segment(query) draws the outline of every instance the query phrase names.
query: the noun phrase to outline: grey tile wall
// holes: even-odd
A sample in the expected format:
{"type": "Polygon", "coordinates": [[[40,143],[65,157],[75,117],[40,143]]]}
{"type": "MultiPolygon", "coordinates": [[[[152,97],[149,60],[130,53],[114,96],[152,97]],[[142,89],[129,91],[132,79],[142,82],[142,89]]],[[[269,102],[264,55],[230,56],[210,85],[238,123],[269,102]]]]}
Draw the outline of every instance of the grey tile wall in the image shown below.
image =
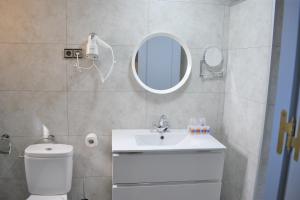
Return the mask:
{"type": "Polygon", "coordinates": [[[271,46],[272,42],[272,37],[269,37],[272,35],[273,27],[272,29],[273,23],[273,0],[247,0],[234,5],[230,8],[229,35],[229,39],[228,46],[230,49],[241,48],[257,47],[266,46],[271,46]]]}
{"type": "Polygon", "coordinates": [[[45,0],[41,1],[35,0],[22,1],[18,0],[1,0],[0,3],[1,15],[2,19],[0,23],[0,42],[3,43],[65,43],[66,39],[66,0],[45,0]]]}
{"type": "MultiPolygon", "coordinates": [[[[73,184],[69,197],[73,200],[81,199],[83,176],[86,176],[86,190],[89,198],[111,200],[111,128],[149,128],[154,120],[164,113],[168,114],[172,127],[185,128],[190,117],[204,115],[213,128],[215,136],[221,137],[221,125],[223,112],[224,80],[216,80],[204,81],[199,78],[199,64],[203,56],[203,49],[210,45],[218,45],[226,51],[229,11],[228,0],[125,0],[27,0],[0,0],[0,25],[0,128],[10,133],[17,148],[10,157],[0,156],[0,199],[13,200],[25,199],[28,195],[24,173],[23,159],[18,157],[27,145],[34,143],[40,137],[42,126],[46,125],[52,134],[56,135],[59,142],[71,144],[75,146],[73,184]],[[187,84],[176,93],[160,96],[146,92],[133,80],[130,63],[133,50],[145,35],[159,31],[166,31],[177,35],[189,44],[192,53],[193,65],[192,75],[187,84]],[[84,47],[89,32],[94,32],[113,46],[118,61],[110,78],[103,85],[94,71],[78,72],[73,68],[74,61],[63,60],[63,47],[84,47]],[[90,132],[95,132],[99,137],[100,144],[97,148],[87,149],[83,143],[84,136],[90,132]],[[12,193],[10,188],[15,188],[12,193]]],[[[81,60],[82,66],[89,63],[85,60],[81,60]]]]}
{"type": "Polygon", "coordinates": [[[0,55],[8,55],[6,56],[2,56],[0,62],[0,79],[1,91],[9,90],[28,91],[66,91],[66,62],[61,58],[62,53],[61,51],[65,45],[63,44],[36,44],[32,43],[14,44],[6,44],[0,43],[0,55]]]}
{"type": "Polygon", "coordinates": [[[147,32],[147,20],[148,0],[114,0],[109,2],[101,0],[90,0],[86,1],[78,0],[67,0],[67,42],[73,44],[80,44],[86,40],[87,36],[90,32],[95,32],[103,39],[113,45],[136,45],[143,37],[147,32]]]}
{"type": "Polygon", "coordinates": [[[271,67],[269,85],[268,92],[266,113],[264,131],[262,142],[261,154],[260,158],[259,167],[256,184],[255,199],[259,200],[263,200],[265,197],[265,192],[268,161],[269,159],[269,153],[271,144],[271,140],[273,123],[274,110],[278,76],[280,60],[281,42],[281,37],[283,24],[283,20],[284,0],[276,0],[275,13],[274,19],[273,42],[271,62],[271,67]]]}
{"type": "Polygon", "coordinates": [[[0,113],[1,111],[0,120],[1,128],[6,131],[7,131],[13,136],[40,136],[42,131],[43,125],[47,126],[52,133],[55,133],[55,135],[65,135],[67,132],[67,97],[65,92],[56,92],[48,91],[50,92],[22,91],[2,91],[0,94],[0,113]]]}
{"type": "Polygon", "coordinates": [[[230,49],[228,55],[229,58],[228,63],[228,68],[226,80],[226,92],[249,100],[254,101],[261,103],[266,103],[267,98],[269,75],[270,68],[266,66],[270,66],[270,53],[271,55],[270,47],[260,47],[259,50],[257,48],[237,49],[230,49]]]}
{"type": "Polygon", "coordinates": [[[265,134],[264,129],[268,97],[268,86],[269,86],[273,32],[274,0],[247,0],[242,1],[237,4],[233,3],[230,9],[228,45],[229,50],[228,57],[228,73],[226,79],[226,85],[224,103],[224,111],[222,133],[224,134],[223,141],[227,146],[229,150],[226,155],[224,178],[224,186],[222,190],[222,200],[229,200],[237,199],[242,200],[255,200],[259,199],[255,195],[255,189],[257,182],[257,175],[259,171],[260,155],[263,138],[265,134]]]}
{"type": "Polygon", "coordinates": [[[214,5],[197,3],[176,1],[172,2],[166,1],[150,1],[149,10],[149,18],[148,29],[149,31],[162,30],[173,33],[177,35],[186,41],[190,48],[195,48],[211,46],[213,45],[220,46],[222,45],[223,37],[223,19],[225,10],[223,5],[214,5]],[[163,21],[167,22],[169,23],[160,23],[163,21]],[[190,13],[187,16],[186,13],[190,13]]]}

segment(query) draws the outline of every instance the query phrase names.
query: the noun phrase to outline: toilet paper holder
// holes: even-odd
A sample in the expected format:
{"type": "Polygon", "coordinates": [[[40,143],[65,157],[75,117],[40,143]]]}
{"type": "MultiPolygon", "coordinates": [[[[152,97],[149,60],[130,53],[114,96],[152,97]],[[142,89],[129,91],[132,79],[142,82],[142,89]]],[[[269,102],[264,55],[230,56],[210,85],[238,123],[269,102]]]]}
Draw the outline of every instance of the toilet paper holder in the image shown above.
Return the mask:
{"type": "Polygon", "coordinates": [[[85,140],[85,144],[86,146],[91,148],[94,147],[98,146],[98,138],[96,134],[94,133],[90,133],[86,135],[85,140]]]}
{"type": "Polygon", "coordinates": [[[2,134],[0,138],[0,154],[10,154],[11,152],[11,146],[10,135],[5,133],[6,134],[2,134]]]}

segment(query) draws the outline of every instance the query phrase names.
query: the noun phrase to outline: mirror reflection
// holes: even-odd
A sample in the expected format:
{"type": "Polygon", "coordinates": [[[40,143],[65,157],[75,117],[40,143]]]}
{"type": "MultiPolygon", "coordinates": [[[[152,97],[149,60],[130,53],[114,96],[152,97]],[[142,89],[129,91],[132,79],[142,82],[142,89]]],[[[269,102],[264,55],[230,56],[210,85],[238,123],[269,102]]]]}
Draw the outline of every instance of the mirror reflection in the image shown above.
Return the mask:
{"type": "Polygon", "coordinates": [[[139,78],[144,84],[153,89],[158,90],[165,90],[171,88],[175,86],[181,81],[185,74],[187,70],[187,56],[183,48],[180,43],[173,39],[169,37],[165,36],[156,36],[145,41],[140,48],[139,48],[135,57],[135,69],[137,74],[139,78]]]}

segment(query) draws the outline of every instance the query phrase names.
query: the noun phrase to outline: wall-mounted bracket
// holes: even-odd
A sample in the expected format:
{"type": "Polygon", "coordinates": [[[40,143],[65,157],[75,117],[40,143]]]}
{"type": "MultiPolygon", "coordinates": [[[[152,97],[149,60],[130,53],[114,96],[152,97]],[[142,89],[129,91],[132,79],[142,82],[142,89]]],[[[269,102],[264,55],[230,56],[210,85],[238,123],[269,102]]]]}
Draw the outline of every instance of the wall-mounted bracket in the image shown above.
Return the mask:
{"type": "Polygon", "coordinates": [[[200,77],[204,79],[208,79],[221,78],[224,76],[225,72],[224,56],[224,52],[221,48],[212,46],[207,48],[206,48],[204,52],[203,60],[200,61],[200,77]]]}
{"type": "MultiPolygon", "coordinates": [[[[223,68],[221,71],[213,72],[208,71],[209,70],[204,70],[207,68],[205,63],[204,61],[200,61],[200,77],[204,79],[219,79],[224,77],[225,73],[225,69],[223,68]],[[209,72],[204,72],[207,71],[209,72]]],[[[223,62],[222,63],[223,65],[223,62]]]]}

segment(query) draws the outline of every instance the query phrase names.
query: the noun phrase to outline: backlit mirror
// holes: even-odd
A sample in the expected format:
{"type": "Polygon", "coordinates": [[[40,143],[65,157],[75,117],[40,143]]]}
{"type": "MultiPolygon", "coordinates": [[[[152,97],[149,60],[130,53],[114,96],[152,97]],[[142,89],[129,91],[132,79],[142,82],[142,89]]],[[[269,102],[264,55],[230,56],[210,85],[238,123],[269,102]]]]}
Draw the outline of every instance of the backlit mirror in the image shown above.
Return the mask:
{"type": "Polygon", "coordinates": [[[151,92],[159,94],[164,94],[169,93],[175,91],[181,87],[187,80],[191,72],[191,55],[189,50],[186,45],[175,36],[167,33],[154,33],[156,34],[151,34],[144,39],[135,51],[132,60],[132,68],[134,76],[139,84],[145,89],[151,92]]]}

